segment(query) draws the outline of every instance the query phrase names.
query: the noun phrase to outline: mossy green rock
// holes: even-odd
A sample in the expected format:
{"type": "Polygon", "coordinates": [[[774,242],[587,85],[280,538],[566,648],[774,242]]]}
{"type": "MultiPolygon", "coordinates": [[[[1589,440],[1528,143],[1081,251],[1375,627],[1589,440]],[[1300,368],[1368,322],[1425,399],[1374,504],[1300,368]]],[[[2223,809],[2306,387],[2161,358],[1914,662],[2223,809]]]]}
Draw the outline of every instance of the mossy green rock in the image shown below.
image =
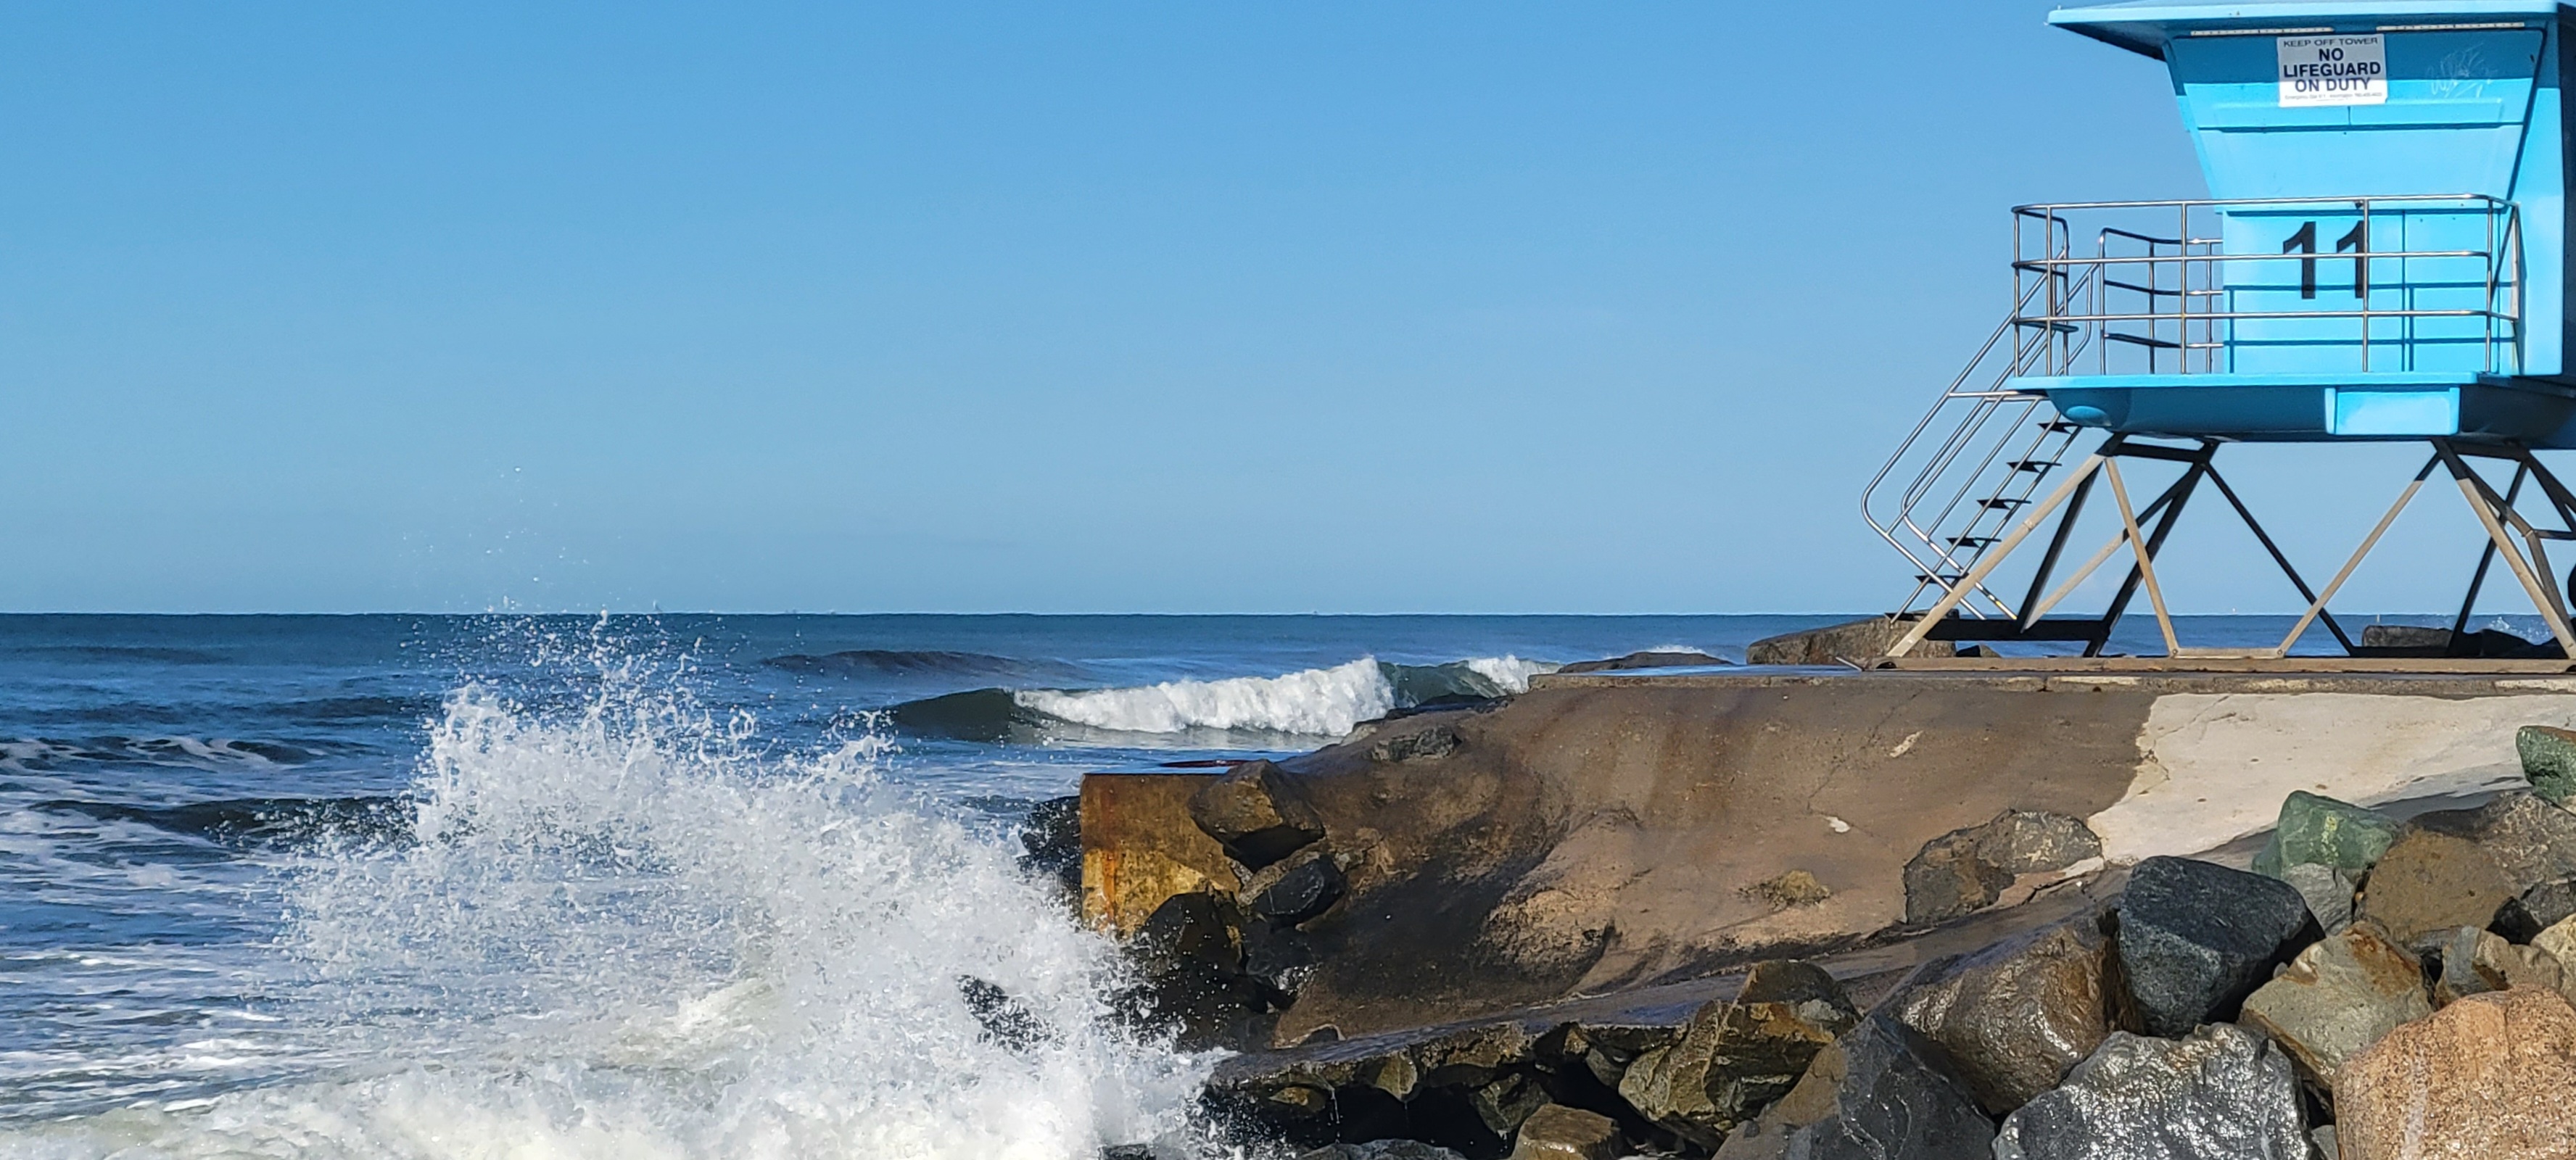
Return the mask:
{"type": "Polygon", "coordinates": [[[2571,795],[2576,795],[2576,731],[2546,726],[2524,726],[2517,732],[2516,743],[2523,771],[2537,794],[2555,805],[2566,806],[2571,795]]]}
{"type": "Polygon", "coordinates": [[[2252,864],[2255,872],[2279,879],[2288,866],[2303,864],[2324,865],[2357,880],[2370,868],[2399,836],[2401,825],[2376,811],[2305,791],[2294,791],[2284,800],[2273,836],[2252,864]]]}

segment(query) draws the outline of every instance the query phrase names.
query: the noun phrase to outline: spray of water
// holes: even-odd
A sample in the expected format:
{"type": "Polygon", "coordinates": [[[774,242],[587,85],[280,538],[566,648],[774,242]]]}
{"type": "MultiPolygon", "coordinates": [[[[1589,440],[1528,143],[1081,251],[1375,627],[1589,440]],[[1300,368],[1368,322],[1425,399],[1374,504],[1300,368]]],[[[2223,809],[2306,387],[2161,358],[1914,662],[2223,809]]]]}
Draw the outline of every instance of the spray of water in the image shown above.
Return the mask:
{"type": "Polygon", "coordinates": [[[1160,1140],[1167,1151],[1186,1147],[1189,1105],[1208,1063],[1122,1032],[1102,999],[1118,982],[1115,956],[993,842],[882,784],[883,745],[861,737],[804,756],[766,752],[750,719],[708,720],[677,693],[647,693],[632,672],[610,663],[585,704],[538,712],[478,685],[454,692],[433,724],[408,841],[346,843],[314,853],[294,872],[276,1027],[315,1063],[310,1077],[173,1105],[143,1106],[0,1133],[0,1155],[590,1158],[1090,1158],[1105,1144],[1160,1140]],[[1008,1018],[997,1033],[992,990],[1007,996],[1008,1018]]]}

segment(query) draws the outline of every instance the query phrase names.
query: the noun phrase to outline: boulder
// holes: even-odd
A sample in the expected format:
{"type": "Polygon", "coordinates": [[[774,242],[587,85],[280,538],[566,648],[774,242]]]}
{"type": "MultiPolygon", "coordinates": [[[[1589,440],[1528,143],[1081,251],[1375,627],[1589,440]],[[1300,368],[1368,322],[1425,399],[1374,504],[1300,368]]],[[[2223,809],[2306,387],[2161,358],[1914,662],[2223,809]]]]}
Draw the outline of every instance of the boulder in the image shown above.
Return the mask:
{"type": "Polygon", "coordinates": [[[1347,892],[1348,882],[1330,850],[1317,843],[1251,874],[1243,883],[1241,894],[1247,910],[1282,925],[1295,926],[1325,912],[1347,892]]]}
{"type": "Polygon", "coordinates": [[[1288,772],[1267,760],[1244,762],[1198,790],[1189,801],[1189,813],[1199,828],[1217,841],[1234,860],[1252,871],[1266,867],[1319,840],[1324,834],[1323,823],[1312,807],[1303,800],[1288,772]]]}
{"type": "Polygon", "coordinates": [[[1374,741],[1369,752],[1370,759],[1380,764],[1443,757],[1456,751],[1464,743],[1455,729],[1445,725],[1435,725],[1397,734],[1374,741]]]}
{"type": "Polygon", "coordinates": [[[2549,927],[2533,938],[2529,944],[2532,949],[2549,955],[2565,969],[2567,964],[2576,963],[2576,917],[2571,917],[2549,927]]]}
{"type": "Polygon", "coordinates": [[[2064,1085],[2031,1101],[2005,1120],[1992,1152],[1994,1160],[2236,1160],[2248,1157],[2303,1159],[2310,1148],[2291,1062],[2264,1040],[2223,1022],[2206,1026],[2177,1041],[2115,1033],[2068,1075],[2064,1085]]]}
{"type": "Polygon", "coordinates": [[[2461,926],[2444,941],[2433,991],[2433,1002],[2441,1007],[2475,994],[2520,987],[2560,991],[2563,981],[2559,961],[2549,952],[2532,947],[2515,945],[2489,931],[2461,926]]]}
{"type": "Polygon", "coordinates": [[[2080,819],[2066,814],[2024,810],[2008,810],[1983,826],[1973,828],[1979,858],[2014,875],[2059,870],[2102,854],[2102,840],[2080,819]]]}
{"type": "Polygon", "coordinates": [[[1678,667],[1721,666],[1730,664],[1722,658],[1695,651],[1647,650],[1607,659],[1578,662],[1565,665],[1556,671],[1560,673],[1578,673],[1678,667]]]}
{"type": "Polygon", "coordinates": [[[1992,904],[2013,881],[2015,875],[1979,857],[1972,829],[1952,832],[1927,842],[1904,868],[1905,918],[1909,924],[1932,924],[1963,916],[1992,904]]]}
{"type": "MultiPolygon", "coordinates": [[[[1759,640],[1746,648],[1747,665],[1832,665],[1840,663],[1866,664],[1885,657],[1890,649],[1913,625],[1889,616],[1873,618],[1777,635],[1759,640]]],[[[1925,640],[1909,654],[1918,657],[1947,657],[1957,653],[1952,642],[1925,640]]]]}
{"type": "Polygon", "coordinates": [[[2477,844],[2495,864],[2515,896],[2543,882],[2576,876],[2576,815],[2527,791],[2508,791],[2476,809],[2427,813],[2416,818],[2414,828],[2450,834],[2477,844]]]}
{"type": "Polygon", "coordinates": [[[2357,915],[2379,924],[2397,941],[2411,946],[2425,936],[2461,926],[2487,927],[2496,917],[2502,904],[2516,894],[2494,862],[2474,841],[2438,831],[2417,829],[2398,839],[2381,858],[2365,883],[2357,915]]]}
{"type": "Polygon", "coordinates": [[[2319,936],[2318,928],[2298,892],[2277,880],[2191,859],[2153,857],[2141,861],[2131,874],[2119,908],[2117,946],[2121,967],[2145,1030],[2169,1038],[2187,1034],[2203,1022],[2231,1017],[2239,1003],[2299,947],[2319,936]]]}
{"type": "Polygon", "coordinates": [[[1241,937],[1242,917],[1229,900],[1205,893],[1174,895],[1141,924],[1127,951],[1139,962],[1141,979],[1122,1005],[1147,1025],[1175,1029],[1184,1049],[1198,1050],[1216,1046],[1245,1046],[1266,1040],[1273,1020],[1273,994],[1244,974],[1241,937]]]}
{"type": "Polygon", "coordinates": [[[1316,968],[1317,954],[1309,937],[1302,932],[1268,922],[1247,922],[1239,929],[1240,973],[1285,997],[1294,995],[1316,968]]]}
{"type": "Polygon", "coordinates": [[[1548,1092],[1519,1071],[1505,1073],[1468,1091],[1467,1103],[1482,1126],[1498,1140],[1510,1140],[1528,1118],[1549,1103],[1548,1092]]]}
{"type": "Polygon", "coordinates": [[[2576,1009],[2555,992],[2517,988],[2468,997],[2425,1019],[2396,1029],[2346,1064],[2336,1094],[2338,1139],[2342,1160],[2414,1160],[2437,1156],[2484,1160],[2557,1160],[2576,1155],[2576,1106],[2567,1096],[2576,1089],[2576,1009]]]}
{"type": "Polygon", "coordinates": [[[1535,1110],[1521,1125],[1510,1160],[1613,1160],[1623,1154],[1624,1137],[1616,1121],[1590,1111],[1550,1103],[1535,1110]]]}
{"type": "Polygon", "coordinates": [[[1918,970],[1879,1006],[1946,1049],[1958,1076],[1988,1112],[2002,1116],[2057,1085],[2071,1068],[2089,1056],[2114,1027],[2118,987],[2103,914],[2091,913],[1968,954],[1937,960],[1918,970]]]}
{"type": "Polygon", "coordinates": [[[2337,868],[2316,863],[2300,863],[2289,866],[2276,876],[2298,891],[2323,930],[2330,932],[2349,924],[2353,917],[2356,883],[2337,868]]]}
{"type": "Polygon", "coordinates": [[[1806,1160],[1990,1160],[1995,1128],[1966,1088],[1948,1070],[1947,1054],[1935,1043],[1889,1015],[1874,1013],[1815,1059],[1809,1073],[1782,1103],[1804,1101],[1822,1105],[1830,1091],[1830,1111],[1818,1105],[1805,1111],[1817,1117],[1784,1133],[1782,1156],[1806,1160]]]}
{"type": "Polygon", "coordinates": [[[1819,1050],[1853,1026],[1859,1015],[1838,984],[1821,969],[1791,959],[1754,965],[1734,1000],[1710,1002],[1695,1012],[1673,1044],[1639,1055],[1619,1079],[1618,1093],[1645,1118],[1702,1147],[1714,1148],[1732,1128],[1787,1091],[1803,1074],[1819,1050]]]}
{"type": "Polygon", "coordinates": [[[1413,1140],[1387,1139],[1358,1144],[1344,1143],[1331,1145],[1298,1154],[1297,1160],[1465,1160],[1460,1154],[1449,1149],[1413,1140]]]}
{"type": "Polygon", "coordinates": [[[1986,823],[1953,831],[1927,842],[1904,870],[1908,923],[1927,924],[1958,917],[1992,904],[2017,875],[2061,869],[2102,853],[2101,839],[2080,820],[2068,815],[2036,811],[2008,810],[1986,823]]]}
{"type": "Polygon", "coordinates": [[[2512,942],[2527,943],[2541,931],[2571,916],[2576,916],[2576,876],[2550,879],[2531,885],[2499,908],[2491,928],[2512,942]]]}
{"type": "Polygon", "coordinates": [[[2283,800],[2274,831],[2252,865],[2255,872],[2279,878],[2288,867],[2311,863],[2332,868],[2355,880],[2364,875],[2401,833],[2402,825],[2376,811],[2305,791],[2293,791],[2283,800]]]}
{"type": "Polygon", "coordinates": [[[2432,1014],[2418,959],[2367,922],[2354,924],[2301,951],[2289,966],[2243,1001],[2240,1022],[2265,1034],[2283,1048],[2312,1084],[2322,1091],[2332,1091],[2337,1074],[2348,1060],[2403,1023],[2432,1014]]]}
{"type": "Polygon", "coordinates": [[[2523,771],[2536,793],[2554,804],[2564,806],[2576,791],[2576,730],[2535,725],[2523,727],[2517,731],[2516,746],[2523,771]]]}

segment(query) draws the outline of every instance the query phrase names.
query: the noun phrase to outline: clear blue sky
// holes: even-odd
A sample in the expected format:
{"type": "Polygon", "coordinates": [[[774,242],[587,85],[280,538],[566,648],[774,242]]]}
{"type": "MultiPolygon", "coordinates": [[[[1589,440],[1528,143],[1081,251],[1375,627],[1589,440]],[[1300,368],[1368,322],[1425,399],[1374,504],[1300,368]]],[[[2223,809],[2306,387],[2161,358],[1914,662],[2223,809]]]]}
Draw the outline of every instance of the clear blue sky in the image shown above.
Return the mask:
{"type": "MultiPolygon", "coordinates": [[[[0,8],[0,610],[536,609],[1664,612],[1868,610],[1900,596],[1906,571],[1855,517],[1856,490],[2007,304],[2007,205],[2049,198],[2194,196],[2202,189],[2158,65],[2043,26],[2045,2],[1717,4],[24,4],[0,8]]],[[[2285,536],[2323,572],[2415,464],[2370,451],[2249,456],[2244,490],[2327,513],[2285,536]]],[[[2232,546],[2172,565],[2187,610],[2272,609],[2291,603],[2232,546]]],[[[2363,607],[2439,606],[2460,568],[2398,561],[2354,589],[2363,607]]]]}

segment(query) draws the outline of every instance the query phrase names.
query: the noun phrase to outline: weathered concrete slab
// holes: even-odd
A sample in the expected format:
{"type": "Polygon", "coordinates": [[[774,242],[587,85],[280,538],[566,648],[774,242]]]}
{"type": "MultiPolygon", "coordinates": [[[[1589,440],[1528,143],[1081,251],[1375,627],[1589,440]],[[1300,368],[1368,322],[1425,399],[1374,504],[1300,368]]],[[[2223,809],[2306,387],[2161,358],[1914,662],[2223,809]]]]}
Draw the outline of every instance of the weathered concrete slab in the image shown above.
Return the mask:
{"type": "MultiPolygon", "coordinates": [[[[1920,934],[1905,926],[1903,867],[1927,841],[2019,809],[2073,815],[2101,834],[2109,862],[2218,850],[2241,866],[2292,789],[2363,803],[2470,796],[2519,780],[2518,725],[2576,725],[2576,677],[2511,673],[2064,673],[1736,668],[1617,671],[1547,677],[1501,708],[1407,717],[1282,764],[1326,824],[1324,844],[1348,874],[1348,894],[1302,927],[1319,964],[1280,1017],[1274,1044],[1361,1037],[1586,999],[1616,1002],[1766,958],[1836,956],[1920,934]],[[1453,733],[1455,746],[1397,761],[1373,753],[1378,735],[1427,728],[1453,733]],[[1789,897],[1757,888],[1796,872],[1820,888],[1789,897]]],[[[1086,902],[1105,925],[1128,930],[1174,889],[1222,889],[1227,868],[1188,822],[1183,778],[1095,777],[1085,789],[1086,902]]],[[[2007,906],[2056,878],[2032,874],[2002,898],[2007,906]]]]}

